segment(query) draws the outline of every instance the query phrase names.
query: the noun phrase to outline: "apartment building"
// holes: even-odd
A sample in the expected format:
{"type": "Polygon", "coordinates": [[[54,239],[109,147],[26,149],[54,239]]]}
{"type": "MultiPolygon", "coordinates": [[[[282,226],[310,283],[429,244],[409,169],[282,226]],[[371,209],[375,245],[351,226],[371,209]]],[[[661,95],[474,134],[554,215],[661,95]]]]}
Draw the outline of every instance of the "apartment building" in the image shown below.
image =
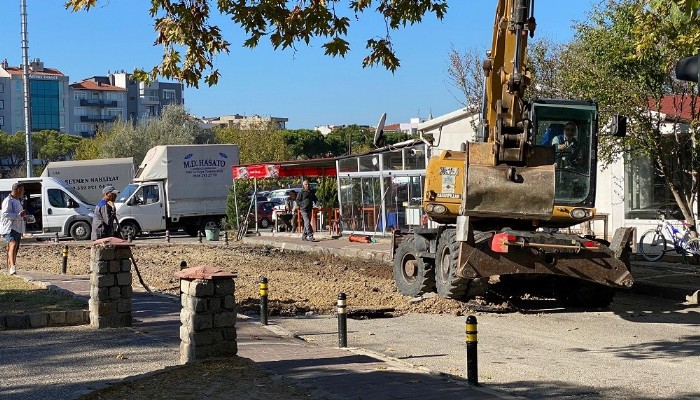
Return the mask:
{"type": "Polygon", "coordinates": [[[149,84],[142,82],[133,80],[128,73],[123,71],[115,73],[110,73],[106,80],[109,85],[115,86],[126,90],[126,118],[135,122],[144,118],[162,115],[162,109],[168,105],[175,104],[184,105],[184,85],[180,83],[164,82],[156,81],[149,84]]]}
{"type": "MultiPolygon", "coordinates": [[[[68,132],[70,115],[69,110],[69,90],[68,77],[58,70],[45,67],[43,62],[39,58],[29,62],[29,76],[31,99],[31,131],[52,130],[63,132],[68,132]]],[[[0,64],[0,130],[9,133],[25,131],[24,111],[23,66],[11,67],[5,59],[0,64]]]]}
{"type": "Polygon", "coordinates": [[[286,129],[286,123],[288,122],[288,118],[278,117],[266,117],[257,115],[247,116],[236,114],[232,115],[227,115],[209,118],[203,118],[202,122],[213,126],[236,127],[243,129],[271,123],[274,125],[275,129],[282,130],[286,129]]]}
{"type": "Polygon", "coordinates": [[[127,115],[127,89],[111,85],[108,78],[96,76],[70,85],[71,117],[72,122],[69,131],[74,134],[89,137],[94,136],[101,127],[107,128],[112,123],[118,119],[125,119],[127,115]]]}

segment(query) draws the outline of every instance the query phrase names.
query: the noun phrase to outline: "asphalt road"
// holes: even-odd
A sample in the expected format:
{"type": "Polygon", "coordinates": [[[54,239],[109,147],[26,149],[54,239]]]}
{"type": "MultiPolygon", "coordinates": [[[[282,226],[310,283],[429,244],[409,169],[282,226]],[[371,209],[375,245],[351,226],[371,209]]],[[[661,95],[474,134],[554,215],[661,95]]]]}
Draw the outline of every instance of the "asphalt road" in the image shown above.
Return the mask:
{"type": "MultiPolygon", "coordinates": [[[[689,305],[661,299],[625,294],[617,297],[610,310],[596,311],[552,309],[510,314],[477,314],[479,335],[479,379],[485,386],[532,399],[580,399],[696,399],[700,398],[700,308],[696,305],[689,305]]],[[[348,321],[348,346],[366,349],[389,356],[432,370],[465,377],[465,316],[411,314],[403,317],[348,321]]],[[[307,340],[323,346],[337,346],[337,320],[332,317],[313,317],[284,319],[275,318],[270,321],[307,340]]]]}

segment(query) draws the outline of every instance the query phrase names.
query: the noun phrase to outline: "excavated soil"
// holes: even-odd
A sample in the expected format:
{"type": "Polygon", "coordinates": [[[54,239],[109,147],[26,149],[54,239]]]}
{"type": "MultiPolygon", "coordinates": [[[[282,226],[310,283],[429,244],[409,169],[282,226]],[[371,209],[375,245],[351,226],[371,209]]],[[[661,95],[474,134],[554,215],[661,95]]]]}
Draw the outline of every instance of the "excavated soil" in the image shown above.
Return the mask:
{"type": "MultiPolygon", "coordinates": [[[[271,315],[289,315],[313,313],[329,314],[334,312],[338,293],[346,293],[349,310],[392,312],[397,315],[413,312],[461,315],[470,310],[469,304],[436,297],[411,299],[398,293],[392,277],[391,265],[369,261],[316,254],[285,251],[276,248],[252,246],[237,244],[226,247],[203,244],[137,244],[133,250],[135,262],[147,286],[153,291],[179,295],[179,280],[174,275],[183,260],[190,266],[209,265],[237,273],[236,284],[236,300],[241,313],[256,313],[259,308],[259,280],[263,275],[269,280],[269,307],[271,315]]],[[[61,266],[61,245],[39,243],[22,247],[18,259],[18,268],[45,273],[59,273],[61,266]]],[[[68,274],[89,274],[90,246],[73,244],[69,246],[68,274]]],[[[134,275],[134,288],[139,286],[138,278],[134,275]]]]}

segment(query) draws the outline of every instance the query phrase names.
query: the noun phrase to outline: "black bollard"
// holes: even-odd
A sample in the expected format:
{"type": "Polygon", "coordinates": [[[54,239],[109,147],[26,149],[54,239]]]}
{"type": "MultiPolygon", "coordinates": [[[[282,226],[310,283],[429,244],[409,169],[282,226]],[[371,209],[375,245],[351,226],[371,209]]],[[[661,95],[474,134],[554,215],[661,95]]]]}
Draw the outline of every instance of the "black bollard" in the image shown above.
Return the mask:
{"type": "Polygon", "coordinates": [[[469,315],[466,320],[466,349],[467,347],[466,356],[467,379],[470,384],[474,385],[478,385],[478,373],[477,350],[477,346],[478,342],[477,337],[477,317],[469,315]]]}
{"type": "Polygon", "coordinates": [[[202,243],[203,235],[201,230],[199,230],[198,233],[198,242],[201,243],[202,243]]]}
{"type": "Polygon", "coordinates": [[[260,320],[263,326],[268,324],[268,281],[266,277],[261,277],[259,284],[260,300],[260,320]]]}
{"type": "Polygon", "coordinates": [[[133,235],[132,233],[128,233],[127,236],[127,240],[129,243],[133,242],[133,235]]]}
{"type": "Polygon", "coordinates": [[[59,243],[60,241],[59,237],[59,233],[57,232],[56,231],[54,241],[55,243],[59,243]]]}
{"type": "Polygon", "coordinates": [[[229,244],[228,231],[225,231],[224,234],[224,242],[227,247],[229,244]]]}
{"type": "Polygon", "coordinates": [[[165,234],[165,238],[167,243],[170,243],[171,239],[170,235],[170,231],[168,230],[166,230],[165,234]]]}
{"type": "Polygon", "coordinates": [[[345,293],[339,293],[337,301],[337,307],[338,329],[338,347],[342,348],[347,347],[347,312],[346,297],[345,293]]]}
{"type": "Polygon", "coordinates": [[[63,247],[62,254],[62,266],[61,273],[66,275],[67,271],[68,251],[68,247],[67,245],[63,247]]]}

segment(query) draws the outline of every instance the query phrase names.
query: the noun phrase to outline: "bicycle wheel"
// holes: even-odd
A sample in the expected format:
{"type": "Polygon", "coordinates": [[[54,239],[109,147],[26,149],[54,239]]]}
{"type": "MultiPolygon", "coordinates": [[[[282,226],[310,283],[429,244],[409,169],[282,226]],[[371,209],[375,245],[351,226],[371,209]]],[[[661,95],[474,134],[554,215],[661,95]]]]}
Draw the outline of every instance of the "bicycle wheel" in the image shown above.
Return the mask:
{"type": "Polygon", "coordinates": [[[687,241],[685,250],[684,259],[684,263],[688,264],[688,259],[687,261],[686,256],[691,256],[695,264],[698,264],[698,261],[700,261],[700,238],[692,238],[687,241]]]}
{"type": "Polygon", "coordinates": [[[656,230],[649,230],[642,235],[639,242],[639,246],[638,250],[644,259],[651,262],[657,261],[661,259],[667,250],[667,243],[666,239],[661,232],[657,232],[656,230]]]}

